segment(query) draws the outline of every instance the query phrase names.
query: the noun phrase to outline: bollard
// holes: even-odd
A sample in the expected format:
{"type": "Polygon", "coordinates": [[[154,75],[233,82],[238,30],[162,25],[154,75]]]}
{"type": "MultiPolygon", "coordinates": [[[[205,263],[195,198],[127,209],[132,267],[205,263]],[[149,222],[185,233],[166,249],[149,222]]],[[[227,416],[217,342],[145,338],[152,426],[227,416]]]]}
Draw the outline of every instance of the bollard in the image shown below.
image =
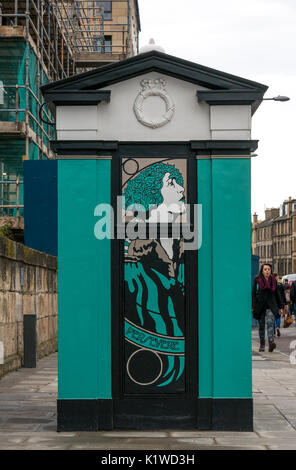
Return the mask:
{"type": "Polygon", "coordinates": [[[35,368],[37,360],[37,344],[36,321],[36,314],[28,314],[24,316],[23,330],[24,348],[24,367],[29,368],[35,368]]]}

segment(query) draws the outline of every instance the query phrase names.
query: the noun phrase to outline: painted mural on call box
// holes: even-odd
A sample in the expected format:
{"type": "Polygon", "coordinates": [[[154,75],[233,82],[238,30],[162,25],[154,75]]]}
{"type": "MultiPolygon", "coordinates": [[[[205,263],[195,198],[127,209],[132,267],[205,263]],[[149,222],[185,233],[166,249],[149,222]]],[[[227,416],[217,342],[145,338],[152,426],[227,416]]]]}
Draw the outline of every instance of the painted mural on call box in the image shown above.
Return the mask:
{"type": "MultiPolygon", "coordinates": [[[[185,391],[185,279],[183,239],[179,238],[151,238],[146,239],[124,240],[124,351],[125,371],[124,388],[125,393],[177,393],[185,391]]],[[[122,194],[125,198],[124,222],[134,220],[146,222],[173,222],[186,217],[185,203],[186,199],[186,159],[140,158],[124,158],[122,162],[122,194]]]]}

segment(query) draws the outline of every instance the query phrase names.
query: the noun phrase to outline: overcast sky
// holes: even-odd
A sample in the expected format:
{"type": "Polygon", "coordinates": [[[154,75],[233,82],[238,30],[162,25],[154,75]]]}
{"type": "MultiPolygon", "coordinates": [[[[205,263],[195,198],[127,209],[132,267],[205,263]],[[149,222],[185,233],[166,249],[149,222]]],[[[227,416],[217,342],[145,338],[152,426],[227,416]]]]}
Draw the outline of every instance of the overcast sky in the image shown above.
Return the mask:
{"type": "Polygon", "coordinates": [[[290,196],[296,198],[296,154],[294,142],[296,135],[296,0],[206,0],[139,0],[141,22],[140,47],[147,44],[150,38],[154,38],[156,43],[164,47],[165,52],[203,65],[259,82],[268,86],[265,98],[280,95],[290,96],[290,101],[284,103],[264,100],[253,117],[252,130],[252,139],[259,139],[258,156],[252,159],[252,212],[256,211],[261,219],[264,217],[264,208],[277,207],[290,196]]]}

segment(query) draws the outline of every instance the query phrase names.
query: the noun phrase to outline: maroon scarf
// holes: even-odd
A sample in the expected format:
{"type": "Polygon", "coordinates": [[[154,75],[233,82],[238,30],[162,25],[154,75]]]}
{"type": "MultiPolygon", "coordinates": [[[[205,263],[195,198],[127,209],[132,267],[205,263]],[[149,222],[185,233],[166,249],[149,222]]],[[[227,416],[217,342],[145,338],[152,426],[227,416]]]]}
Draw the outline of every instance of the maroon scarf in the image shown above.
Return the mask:
{"type": "Polygon", "coordinates": [[[277,283],[275,279],[271,274],[267,280],[264,277],[258,276],[257,281],[258,284],[260,289],[265,290],[269,290],[272,292],[274,292],[275,291],[277,287],[277,283]]]}

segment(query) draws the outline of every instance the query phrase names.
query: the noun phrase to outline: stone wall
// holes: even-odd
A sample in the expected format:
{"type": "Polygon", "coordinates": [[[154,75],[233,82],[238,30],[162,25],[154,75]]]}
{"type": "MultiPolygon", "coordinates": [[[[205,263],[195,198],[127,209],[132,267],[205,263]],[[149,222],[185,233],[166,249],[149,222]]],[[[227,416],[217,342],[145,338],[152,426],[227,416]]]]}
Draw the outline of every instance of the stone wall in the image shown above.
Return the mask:
{"type": "Polygon", "coordinates": [[[57,258],[27,247],[6,238],[0,237],[0,340],[3,344],[4,354],[4,361],[0,359],[0,377],[10,371],[22,366],[24,349],[23,338],[23,317],[27,314],[36,314],[37,322],[37,342],[38,346],[37,359],[57,350],[57,258]]]}

